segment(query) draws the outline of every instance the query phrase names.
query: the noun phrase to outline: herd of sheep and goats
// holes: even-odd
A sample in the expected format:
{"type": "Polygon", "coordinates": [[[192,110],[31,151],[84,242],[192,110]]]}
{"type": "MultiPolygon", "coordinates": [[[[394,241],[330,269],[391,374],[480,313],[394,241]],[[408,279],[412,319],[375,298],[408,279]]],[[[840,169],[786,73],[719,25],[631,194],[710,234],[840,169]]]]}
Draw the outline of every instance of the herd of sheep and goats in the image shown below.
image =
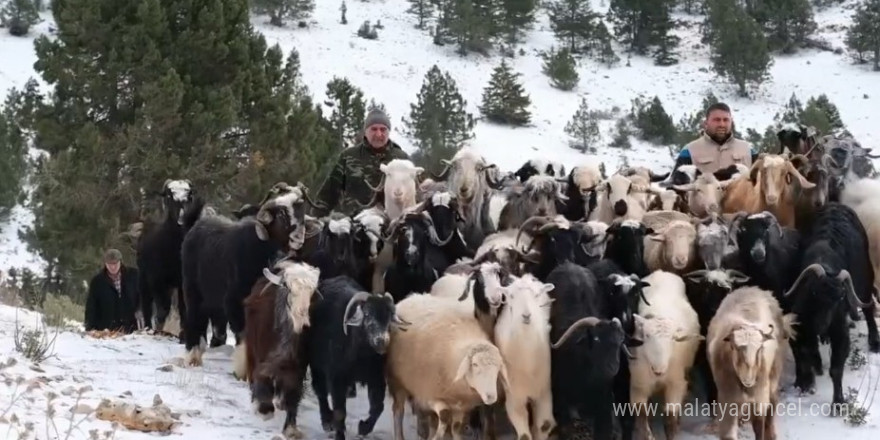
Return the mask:
{"type": "MultiPolygon", "coordinates": [[[[814,128],[790,124],[778,132],[779,151],[761,154],[750,166],[737,164],[709,175],[688,164],[662,176],[645,167],[624,167],[608,177],[604,164],[586,162],[567,170],[553,162],[530,160],[516,172],[504,173],[469,146],[461,148],[438,175],[399,158],[381,166],[383,181],[368,183],[375,196],[352,217],[333,212],[321,217],[308,214],[327,207],[313,201],[305,185],[277,182],[258,205],[246,205],[229,218],[206,204],[190,180],[167,180],[162,191],[166,218],[143,230],[137,245],[144,320],[159,329],[173,301],[178,304],[186,366],[201,366],[211,323],[211,346],[224,345],[227,323],[235,336],[234,375],[248,382],[255,411],[268,419],[277,408],[287,411],[282,430],[287,438],[302,438],[296,419],[308,371],[324,430],[345,439],[347,399],[357,397],[356,383],[366,387],[370,413],[356,424],[358,435],[370,434],[383,411],[386,392],[391,396],[394,440],[402,440],[406,403],[417,417],[420,438],[461,438],[464,429],[495,439],[497,418],[506,416],[517,439],[572,438],[576,419],[591,424],[593,439],[654,438],[646,413],[614,414],[613,404],[645,405],[651,399],[682,405],[689,392],[705,393],[710,402],[751,405],[756,413],[749,419],[757,439],[777,438],[772,406],[778,404],[786,349],[794,354],[796,391],[815,394],[816,376],[824,374],[819,341],[831,345],[828,372],[833,388],[832,404],[845,404],[842,381],[855,321],[866,320],[868,352],[880,353],[875,300],[880,279],[880,186],[869,160],[877,157],[850,137],[817,134],[814,128]]],[[[712,424],[720,439],[735,439],[743,417],[715,414],[712,424]]],[[[680,432],[680,410],[661,411],[667,439],[680,432]]]]}

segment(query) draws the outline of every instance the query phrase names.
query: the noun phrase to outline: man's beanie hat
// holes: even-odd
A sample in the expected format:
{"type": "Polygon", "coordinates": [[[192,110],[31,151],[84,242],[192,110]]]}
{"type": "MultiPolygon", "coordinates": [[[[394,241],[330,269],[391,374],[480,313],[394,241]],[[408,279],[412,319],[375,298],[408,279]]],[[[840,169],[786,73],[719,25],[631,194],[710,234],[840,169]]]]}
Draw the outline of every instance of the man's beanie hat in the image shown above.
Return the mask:
{"type": "Polygon", "coordinates": [[[122,256],[121,252],[117,249],[108,249],[104,255],[104,262],[117,262],[122,261],[122,256]]]}
{"type": "Polygon", "coordinates": [[[370,110],[366,118],[364,126],[364,130],[375,124],[379,124],[384,125],[390,130],[391,126],[390,120],[386,114],[382,110],[378,109],[370,110]]]}

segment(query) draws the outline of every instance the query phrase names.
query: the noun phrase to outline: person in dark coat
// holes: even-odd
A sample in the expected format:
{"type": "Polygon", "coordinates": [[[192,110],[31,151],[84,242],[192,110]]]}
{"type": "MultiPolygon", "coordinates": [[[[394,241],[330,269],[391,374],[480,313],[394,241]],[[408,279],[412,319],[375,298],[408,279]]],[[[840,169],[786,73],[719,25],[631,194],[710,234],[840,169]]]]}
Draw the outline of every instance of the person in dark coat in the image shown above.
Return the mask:
{"type": "Polygon", "coordinates": [[[126,333],[130,333],[137,329],[135,313],[138,296],[137,269],[128,267],[123,264],[121,251],[115,249],[108,249],[104,256],[104,268],[90,280],[85,313],[84,324],[86,331],[95,330],[118,330],[126,333]]]}

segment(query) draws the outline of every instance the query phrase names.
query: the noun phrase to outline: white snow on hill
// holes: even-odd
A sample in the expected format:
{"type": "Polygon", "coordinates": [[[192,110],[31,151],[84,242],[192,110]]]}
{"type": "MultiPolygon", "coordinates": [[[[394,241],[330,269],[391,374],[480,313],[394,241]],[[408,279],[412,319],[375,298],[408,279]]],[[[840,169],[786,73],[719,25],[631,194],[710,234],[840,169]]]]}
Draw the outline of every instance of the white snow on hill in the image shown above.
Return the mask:
{"type": "MultiPolygon", "coordinates": [[[[22,423],[33,422],[38,438],[43,439],[46,431],[54,436],[56,427],[63,439],[71,423],[71,407],[78,408],[72,420],[77,427],[69,439],[85,439],[92,428],[102,432],[112,429],[110,423],[89,413],[104,399],[138,405],[149,409],[156,394],[179,420],[173,431],[175,436],[189,440],[214,439],[270,439],[279,433],[285,417],[279,410],[272,420],[263,420],[255,414],[250,403],[247,385],[232,378],[231,347],[227,346],[206,353],[204,367],[180,368],[183,346],[166,338],[141,334],[130,335],[115,339],[96,339],[77,331],[68,331],[58,334],[53,357],[35,366],[14,350],[13,341],[16,320],[23,329],[35,328],[40,317],[35,313],[0,305],[0,366],[14,358],[15,365],[0,369],[0,433],[9,429],[2,425],[14,415],[22,423]],[[47,396],[54,392],[56,413],[51,421],[46,417],[47,396]],[[85,386],[90,387],[77,402],[77,391],[85,386]]],[[[870,415],[867,424],[859,427],[850,427],[840,418],[830,417],[831,382],[827,375],[817,377],[817,394],[802,396],[784,390],[781,399],[781,416],[777,420],[778,438],[795,440],[843,435],[852,440],[876,439],[880,432],[877,422],[880,402],[873,399],[880,376],[880,357],[871,356],[868,363],[855,371],[847,367],[844,377],[844,388],[853,387],[860,391],[858,402],[868,402],[870,415]]],[[[316,402],[309,384],[298,414],[299,426],[308,439],[330,438],[321,429],[316,402]]],[[[368,415],[367,392],[359,387],[357,398],[347,399],[347,428],[349,437],[354,438],[358,421],[368,415]]],[[[682,422],[683,429],[679,438],[685,440],[717,438],[703,432],[706,419],[698,414],[685,413],[682,422]]],[[[369,439],[391,439],[391,398],[386,398],[385,409],[369,439]]],[[[119,428],[114,438],[118,440],[155,439],[155,434],[142,433],[119,428]]],[[[407,407],[405,421],[406,437],[415,440],[415,421],[407,407]]],[[[866,350],[864,323],[862,322],[853,346],[866,350]]],[[[789,356],[783,383],[787,385],[793,382],[793,362],[789,356]]],[[[9,440],[20,440],[12,428],[3,438],[9,440]]],[[[823,349],[823,364],[828,365],[827,349],[823,349]]],[[[744,426],[745,438],[751,438],[750,429],[744,426]]],[[[655,433],[663,426],[655,423],[655,433]]]]}

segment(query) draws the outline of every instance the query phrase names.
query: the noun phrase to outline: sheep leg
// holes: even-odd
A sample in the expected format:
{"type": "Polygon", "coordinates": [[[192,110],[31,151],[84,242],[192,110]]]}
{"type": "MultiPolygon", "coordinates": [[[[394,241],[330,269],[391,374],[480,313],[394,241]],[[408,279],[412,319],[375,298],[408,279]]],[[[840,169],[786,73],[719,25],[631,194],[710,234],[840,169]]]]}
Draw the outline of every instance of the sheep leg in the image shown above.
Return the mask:
{"type": "Polygon", "coordinates": [[[868,341],[869,351],[872,353],[880,353],[880,332],[878,332],[878,327],[874,316],[877,307],[873,300],[873,286],[872,289],[872,294],[869,298],[871,306],[862,309],[866,322],[868,334],[868,341]]]}
{"type": "MultiPolygon", "coordinates": [[[[198,366],[202,365],[202,356],[201,337],[207,330],[209,317],[198,305],[189,309],[189,316],[187,320],[187,327],[185,348],[187,352],[185,364],[189,366],[198,366]]],[[[198,294],[197,298],[202,297],[198,294]]]]}
{"type": "Polygon", "coordinates": [[[393,386],[389,382],[389,391],[391,391],[392,399],[393,432],[393,440],[404,440],[403,427],[403,422],[405,411],[405,404],[408,399],[407,393],[400,387],[393,386]]]}
{"type": "Polygon", "coordinates": [[[667,411],[664,423],[665,432],[667,440],[673,440],[679,431],[680,425],[680,419],[682,415],[682,404],[685,398],[687,391],[687,384],[686,379],[683,375],[674,379],[669,383],[666,384],[665,391],[665,400],[667,403],[667,410],[671,407],[671,411],[667,411]]]}
{"type": "Polygon", "coordinates": [[[302,382],[291,384],[285,382],[284,386],[283,398],[286,411],[286,415],[283,427],[283,433],[286,439],[295,438],[295,439],[304,438],[304,434],[297,428],[297,419],[298,407],[303,395],[302,391],[302,382]]]}
{"type": "Polygon", "coordinates": [[[533,401],[532,410],[533,422],[532,431],[532,435],[535,440],[546,440],[555,425],[555,420],[553,416],[552,397],[548,389],[546,393],[533,401]]]}
{"type": "Polygon", "coordinates": [[[333,415],[328,400],[328,384],[326,376],[324,372],[313,367],[311,369],[312,387],[319,405],[319,411],[323,430],[330,433],[333,429],[332,419],[333,415]]]}
{"type": "Polygon", "coordinates": [[[518,440],[531,440],[531,436],[529,426],[528,401],[521,396],[510,393],[506,395],[505,406],[509,419],[515,430],[518,440]]]}
{"type": "MultiPolygon", "coordinates": [[[[367,419],[359,421],[358,428],[358,434],[363,436],[372,432],[377,421],[384,409],[384,399],[386,392],[386,380],[384,375],[379,375],[376,379],[368,384],[369,415],[367,419]]],[[[349,391],[346,388],[346,393],[349,391]]]]}
{"type": "Polygon", "coordinates": [[[850,350],[850,341],[848,329],[842,320],[838,323],[833,324],[829,330],[829,335],[831,342],[831,357],[829,367],[829,374],[832,380],[833,387],[832,412],[836,417],[845,403],[842,388],[842,380],[845,363],[848,357],[850,350]]]}
{"type": "Polygon", "coordinates": [[[138,284],[140,299],[140,305],[144,322],[145,328],[150,329],[157,330],[162,328],[160,322],[154,327],[152,323],[153,311],[153,296],[154,296],[151,284],[148,279],[149,274],[142,270],[139,274],[138,279],[138,284]]]}
{"type": "Polygon", "coordinates": [[[175,294],[177,299],[176,303],[178,314],[179,326],[179,330],[178,339],[180,344],[185,343],[185,335],[187,311],[186,303],[184,297],[182,283],[176,286],[176,291],[172,294],[175,294]]]}
{"type": "Polygon", "coordinates": [[[266,373],[265,363],[261,363],[255,370],[253,374],[253,381],[251,385],[251,399],[254,404],[255,411],[265,420],[271,419],[274,415],[275,408],[273,402],[275,392],[272,377],[266,373]]]}
{"type": "Polygon", "coordinates": [[[437,427],[432,436],[430,440],[443,440],[449,424],[451,415],[450,410],[446,408],[441,404],[439,404],[434,406],[434,411],[437,415],[438,420],[437,427]]]}
{"type": "MultiPolygon", "coordinates": [[[[794,385],[802,392],[815,392],[815,379],[811,354],[810,347],[818,345],[818,340],[814,334],[810,334],[805,332],[805,334],[799,334],[799,337],[791,341],[791,347],[795,360],[796,379],[794,385]]],[[[806,330],[804,325],[797,330],[806,330]]]]}
{"type": "Polygon", "coordinates": [[[345,440],[346,426],[346,418],[347,412],[346,410],[347,396],[346,396],[349,384],[346,379],[349,375],[339,374],[332,379],[330,392],[333,408],[333,420],[335,432],[334,440],[345,440]]]}
{"type": "Polygon", "coordinates": [[[643,439],[652,439],[653,435],[651,430],[649,416],[649,408],[647,402],[649,395],[639,390],[632,393],[632,407],[636,414],[633,429],[636,438],[643,439]]]}
{"type": "Polygon", "coordinates": [[[439,424],[440,424],[439,415],[432,411],[420,411],[419,416],[419,428],[420,430],[424,429],[424,437],[422,437],[422,433],[420,433],[420,438],[431,439],[437,435],[439,424]]]}
{"type": "Polygon", "coordinates": [[[738,437],[739,417],[736,411],[732,410],[733,402],[729,402],[727,406],[722,405],[723,410],[721,418],[718,422],[719,427],[718,432],[718,436],[720,440],[737,440],[738,437]]]}
{"type": "Polygon", "coordinates": [[[222,346],[226,344],[227,334],[227,319],[221,307],[213,312],[210,318],[212,329],[212,336],[211,338],[210,347],[214,348],[222,346]]]}
{"type": "Polygon", "coordinates": [[[461,411],[456,411],[452,413],[451,420],[451,435],[453,440],[462,440],[462,430],[464,426],[465,420],[469,412],[461,411]]]}

